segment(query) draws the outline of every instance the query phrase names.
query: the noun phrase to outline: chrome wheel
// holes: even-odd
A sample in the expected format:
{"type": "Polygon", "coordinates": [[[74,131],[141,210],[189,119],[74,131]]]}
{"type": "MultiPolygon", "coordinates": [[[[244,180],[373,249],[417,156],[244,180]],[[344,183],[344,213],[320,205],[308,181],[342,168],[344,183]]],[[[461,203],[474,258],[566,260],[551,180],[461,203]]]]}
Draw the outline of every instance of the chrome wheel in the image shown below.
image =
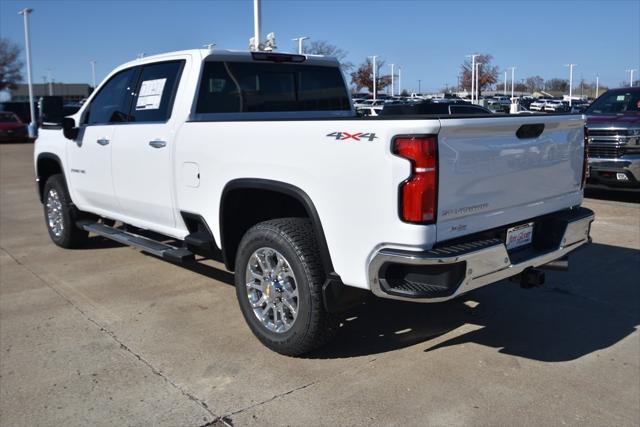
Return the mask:
{"type": "Polygon", "coordinates": [[[47,218],[48,226],[52,233],[57,237],[61,237],[64,231],[63,206],[58,193],[56,189],[51,188],[47,194],[46,205],[47,218]]]}
{"type": "Polygon", "coordinates": [[[271,248],[264,247],[257,250],[250,256],[246,269],[246,294],[253,312],[262,325],[272,332],[283,333],[292,327],[297,317],[299,297],[296,279],[289,263],[281,253],[271,248]]]}

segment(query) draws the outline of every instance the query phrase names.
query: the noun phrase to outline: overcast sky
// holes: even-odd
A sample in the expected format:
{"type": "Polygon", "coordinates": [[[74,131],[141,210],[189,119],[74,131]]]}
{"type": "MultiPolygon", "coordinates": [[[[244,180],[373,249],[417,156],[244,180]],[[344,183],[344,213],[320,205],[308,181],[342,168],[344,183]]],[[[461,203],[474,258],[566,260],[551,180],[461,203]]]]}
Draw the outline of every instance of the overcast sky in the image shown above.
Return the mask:
{"type": "MultiPolygon", "coordinates": [[[[640,68],[640,0],[614,1],[355,1],[338,0],[306,1],[263,0],[263,33],[275,32],[280,51],[293,51],[296,45],[291,39],[301,35],[317,40],[326,40],[346,50],[350,61],[358,65],[369,55],[377,54],[387,62],[403,66],[403,88],[415,91],[421,78],[423,92],[456,84],[460,66],[466,54],[476,52],[493,54],[495,64],[502,69],[516,65],[516,80],[533,75],[568,78],[566,63],[577,63],[573,78],[594,81],[597,73],[603,85],[616,86],[629,77],[625,69],[640,68]]],[[[113,1],[1,0],[0,5],[0,35],[24,45],[23,19],[16,12],[27,5],[35,10],[31,16],[34,81],[41,83],[49,68],[55,81],[74,83],[91,81],[90,59],[96,60],[98,79],[103,78],[115,66],[134,58],[140,53],[150,54],[199,47],[212,41],[222,48],[246,50],[253,31],[253,8],[251,0],[221,1],[113,1]]]]}

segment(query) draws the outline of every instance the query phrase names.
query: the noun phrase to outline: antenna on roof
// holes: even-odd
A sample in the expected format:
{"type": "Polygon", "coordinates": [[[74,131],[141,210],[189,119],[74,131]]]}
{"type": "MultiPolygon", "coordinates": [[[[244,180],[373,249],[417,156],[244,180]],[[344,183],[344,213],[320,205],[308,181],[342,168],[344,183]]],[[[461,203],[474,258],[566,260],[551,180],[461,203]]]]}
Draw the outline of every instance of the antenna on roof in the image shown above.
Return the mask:
{"type": "Polygon", "coordinates": [[[214,43],[210,43],[203,45],[203,46],[208,49],[209,52],[211,52],[215,49],[213,48],[217,45],[214,43]]]}
{"type": "Polygon", "coordinates": [[[267,34],[266,41],[263,50],[268,51],[272,51],[276,49],[277,48],[276,44],[275,35],[272,31],[271,33],[267,34]]]}
{"type": "Polygon", "coordinates": [[[145,54],[143,51],[141,54],[140,52],[137,56],[137,60],[138,59],[144,58],[145,54]]]}

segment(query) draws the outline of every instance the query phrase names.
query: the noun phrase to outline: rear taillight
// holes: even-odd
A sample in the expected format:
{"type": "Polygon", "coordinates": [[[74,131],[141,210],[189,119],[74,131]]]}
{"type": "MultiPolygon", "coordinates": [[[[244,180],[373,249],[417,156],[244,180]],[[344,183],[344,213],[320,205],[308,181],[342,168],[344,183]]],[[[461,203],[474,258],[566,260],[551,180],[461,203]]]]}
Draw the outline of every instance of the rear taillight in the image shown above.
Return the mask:
{"type": "Polygon", "coordinates": [[[586,181],[589,176],[588,153],[588,148],[589,136],[588,129],[585,125],[584,130],[584,140],[583,163],[582,177],[581,186],[582,190],[585,187],[586,181]]]}
{"type": "Polygon", "coordinates": [[[400,185],[400,215],[403,221],[424,224],[435,223],[437,208],[437,179],[438,175],[437,166],[437,136],[417,136],[415,137],[398,137],[394,140],[393,147],[394,154],[411,161],[411,175],[400,185]]]}

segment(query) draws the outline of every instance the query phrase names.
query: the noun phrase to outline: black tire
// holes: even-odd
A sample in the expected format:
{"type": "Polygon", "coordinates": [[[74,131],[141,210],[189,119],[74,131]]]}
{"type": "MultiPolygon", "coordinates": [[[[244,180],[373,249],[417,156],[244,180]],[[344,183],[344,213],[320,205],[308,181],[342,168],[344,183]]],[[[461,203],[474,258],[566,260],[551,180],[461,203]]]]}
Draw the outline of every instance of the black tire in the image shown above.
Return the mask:
{"type": "Polygon", "coordinates": [[[80,229],[76,226],[76,222],[81,214],[71,201],[64,177],[61,173],[49,177],[44,187],[44,202],[43,202],[45,221],[50,237],[55,244],[61,247],[70,249],[82,247],[86,243],[88,236],[88,232],[80,229]],[[56,193],[60,204],[61,220],[62,230],[55,232],[49,219],[48,214],[48,204],[51,191],[56,193]]]}
{"type": "Polygon", "coordinates": [[[283,355],[298,356],[319,348],[331,340],[337,331],[337,318],[326,311],[323,303],[322,288],[325,279],[325,275],[320,259],[320,255],[311,223],[307,218],[284,218],[259,223],[248,230],[241,240],[236,258],[235,282],[237,295],[241,311],[252,332],[265,346],[283,355]],[[296,286],[299,294],[297,316],[290,329],[284,332],[272,332],[260,322],[254,313],[248,298],[245,275],[247,266],[254,251],[265,247],[274,249],[282,254],[288,262],[296,278],[296,286]]]}

